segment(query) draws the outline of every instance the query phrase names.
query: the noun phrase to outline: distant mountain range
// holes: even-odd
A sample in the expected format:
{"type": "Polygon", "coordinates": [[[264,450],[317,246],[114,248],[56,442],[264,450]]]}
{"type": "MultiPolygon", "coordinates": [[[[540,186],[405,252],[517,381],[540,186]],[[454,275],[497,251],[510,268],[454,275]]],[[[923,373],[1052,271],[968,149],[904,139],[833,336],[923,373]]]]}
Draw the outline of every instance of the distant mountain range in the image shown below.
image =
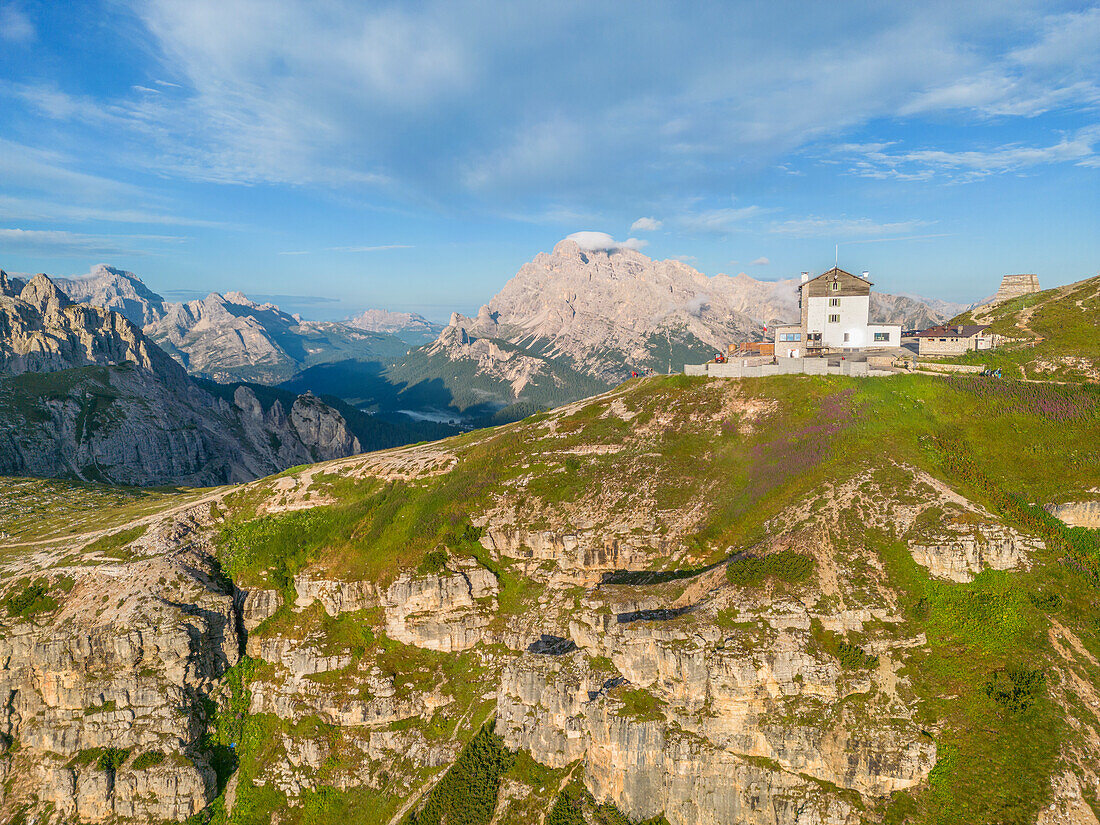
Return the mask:
{"type": "Polygon", "coordinates": [[[410,344],[419,345],[430,342],[443,330],[443,325],[432,322],[416,313],[398,312],[376,309],[369,309],[346,322],[349,326],[370,332],[389,333],[410,344]]]}
{"type": "MultiPolygon", "coordinates": [[[[174,484],[205,485],[248,480],[299,464],[352,455],[364,448],[393,446],[447,433],[432,427],[402,426],[374,419],[338,400],[259,386],[205,382],[193,378],[125,316],[114,311],[73,301],[44,274],[25,282],[0,272],[0,475],[56,476],[139,485],[174,484]]],[[[157,302],[129,281],[129,288],[114,290],[112,298],[143,318],[157,302]]]]}
{"type": "MultiPolygon", "coordinates": [[[[455,313],[446,328],[413,313],[370,309],[343,323],[306,321],[269,303],[257,304],[239,292],[213,293],[204,299],[175,304],[150,291],[135,274],[100,264],[84,277],[57,281],[71,297],[123,313],[193,375],[219,382],[247,382],[335,396],[396,422],[422,420],[476,424],[505,420],[592,394],[619,383],[634,370],[676,371],[687,362],[707,358],[730,343],[761,338],[764,325],[797,319],[797,279],[759,281],[744,274],[708,277],[680,261],[656,261],[634,250],[587,251],[570,239],[526,264],[473,318],[455,313]]],[[[969,307],[939,300],[873,292],[871,319],[916,328],[941,323],[969,307]]]]}
{"type": "MultiPolygon", "coordinates": [[[[193,374],[220,382],[242,381],[273,385],[285,380],[316,364],[352,359],[387,363],[407,352],[410,344],[394,333],[406,331],[399,318],[390,319],[388,331],[371,330],[342,323],[306,321],[270,303],[256,304],[240,292],[212,293],[203,299],[179,303],[169,302],[146,287],[136,275],[101,264],[81,279],[58,279],[58,284],[72,299],[115,310],[142,328],[146,334],[193,374]]],[[[410,315],[406,325],[413,335],[421,335],[425,319],[410,315]]]]}

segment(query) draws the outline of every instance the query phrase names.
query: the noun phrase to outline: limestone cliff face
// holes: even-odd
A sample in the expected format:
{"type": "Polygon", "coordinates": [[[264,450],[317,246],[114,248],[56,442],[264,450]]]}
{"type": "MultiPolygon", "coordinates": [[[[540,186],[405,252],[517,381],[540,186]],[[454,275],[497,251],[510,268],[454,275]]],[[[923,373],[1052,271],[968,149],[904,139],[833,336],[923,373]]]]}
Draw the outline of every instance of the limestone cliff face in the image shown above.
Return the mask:
{"type": "Polygon", "coordinates": [[[466,650],[485,638],[483,633],[496,609],[496,597],[499,591],[496,579],[491,572],[471,560],[452,564],[455,569],[438,575],[420,576],[403,575],[387,589],[383,603],[386,620],[386,634],[392,639],[427,649],[451,652],[466,650]]]}
{"type": "Polygon", "coordinates": [[[225,592],[202,546],[186,548],[201,531],[205,514],[200,510],[182,519],[169,547],[155,531],[144,544],[151,552],[125,564],[107,558],[90,567],[77,557],[75,565],[56,567],[49,574],[51,589],[70,587],[59,609],[45,620],[25,621],[2,619],[0,690],[9,699],[0,716],[0,726],[11,748],[4,760],[8,790],[2,801],[6,811],[17,810],[20,799],[49,803],[64,821],[179,821],[202,809],[217,793],[216,777],[200,744],[204,726],[203,698],[209,695],[224,672],[238,660],[241,641],[234,616],[232,592],[225,592]],[[108,765],[100,759],[106,748],[122,755],[119,764],[108,765]],[[146,753],[158,754],[161,761],[145,766],[136,760],[146,753]],[[163,597],[148,586],[158,580],[166,583],[163,597]]]}
{"type": "Polygon", "coordinates": [[[980,527],[965,525],[947,525],[952,528],[923,542],[909,544],[914,559],[934,576],[961,582],[971,582],[975,575],[985,569],[1007,570],[1026,566],[1029,554],[1042,547],[1042,542],[1031,540],[1008,528],[984,525],[980,527]]]}
{"type": "Polygon", "coordinates": [[[1096,530],[1100,528],[1100,500],[1092,501],[1068,502],[1055,505],[1051,505],[1046,508],[1050,513],[1070,526],[1096,530]]]}
{"type": "Polygon", "coordinates": [[[179,384],[186,378],[184,372],[157,348],[149,343],[135,326],[118,314],[87,305],[75,304],[44,275],[37,275],[21,291],[18,297],[0,297],[0,371],[16,375],[28,372],[48,372],[75,367],[131,363],[157,374],[162,380],[179,384]]]}

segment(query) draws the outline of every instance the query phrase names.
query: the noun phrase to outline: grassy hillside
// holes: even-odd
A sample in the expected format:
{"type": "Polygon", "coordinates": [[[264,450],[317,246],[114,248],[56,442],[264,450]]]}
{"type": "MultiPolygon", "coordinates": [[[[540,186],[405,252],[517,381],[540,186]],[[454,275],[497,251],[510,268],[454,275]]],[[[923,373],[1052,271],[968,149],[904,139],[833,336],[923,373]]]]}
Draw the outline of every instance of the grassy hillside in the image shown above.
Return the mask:
{"type": "Polygon", "coordinates": [[[964,363],[981,363],[1000,368],[1014,376],[1043,379],[1100,382],[1100,275],[1066,286],[1018,298],[990,308],[982,307],[958,317],[952,323],[990,323],[994,332],[1015,340],[992,352],[972,353],[960,360],[964,363]]]}
{"type": "MultiPolygon", "coordinates": [[[[1029,822],[1050,798],[1050,777],[1065,767],[1076,771],[1090,750],[1081,728],[1100,724],[1095,710],[1076,705],[1050,631],[1066,627],[1094,657],[1100,657],[1100,540],[1095,532],[1067,529],[1034,504],[1081,496],[1100,476],[1100,391],[1088,388],[901,376],[882,380],[786,377],[737,384],[679,377],[637,382],[549,419],[542,414],[510,427],[443,442],[458,459],[450,473],[413,482],[356,482],[334,474],[321,484],[340,503],[304,513],[249,519],[252,498],[242,498],[225,539],[225,569],[242,585],[288,588],[296,572],[309,566],[334,579],[390,582],[402,570],[424,569],[433,552],[450,558],[473,555],[492,565],[502,585],[501,610],[521,617],[544,587],[508,561],[486,560],[469,518],[510,501],[532,529],[553,529],[597,511],[602,523],[628,522],[640,511],[657,520],[656,532],[667,535],[669,550],[650,553],[651,582],[687,580],[769,542],[799,502],[842,511],[827,542],[849,564],[869,553],[848,575],[854,591],[893,593],[905,623],[846,638],[821,630],[816,642],[857,669],[878,663],[864,652],[890,638],[922,635],[928,642],[909,655],[902,671],[912,683],[921,722],[940,748],[930,783],[882,802],[874,818],[913,823],[1029,822]],[[919,468],[988,510],[993,519],[1045,541],[1030,570],[987,571],[968,584],[932,579],[888,529],[861,521],[849,500],[830,498],[828,484],[860,477],[894,506],[914,496],[902,467],[919,468]],[[674,514],[701,507],[697,520],[678,535],[674,514]],[[575,457],[595,444],[608,451],[575,457]]],[[[310,822],[382,822],[364,809],[349,821],[343,796],[333,793],[331,803],[310,809],[310,822]]],[[[470,701],[462,680],[492,678],[494,666],[463,658],[466,677],[444,676],[445,689],[470,701]]],[[[754,573],[730,565],[730,581],[746,587],[798,587],[754,573]]],[[[361,655],[369,659],[384,634],[376,624],[361,655]]],[[[931,529],[942,515],[930,510],[912,531],[931,529]]],[[[474,719],[487,718],[492,705],[475,703],[474,719]]],[[[1078,662],[1094,685],[1100,668],[1078,662]]],[[[555,816],[573,815],[564,801],[555,816]]]]}
{"type": "MultiPolygon", "coordinates": [[[[936,825],[1034,822],[1041,809],[1066,805],[1066,782],[1099,813],[1100,669],[1100,532],[1068,527],[1043,511],[1042,504],[1092,499],[1100,470],[1100,388],[900,375],[881,379],[791,376],[741,381],[664,377],[630,381],[610,393],[512,424],[427,445],[298,469],[230,491],[217,504],[213,541],[224,577],[238,588],[274,591],[283,604],[248,636],[248,656],[227,674],[206,718],[205,751],[226,781],[238,770],[231,812],[223,795],[194,822],[371,825],[387,823],[606,823],[690,821],[692,793],[667,808],[645,808],[667,771],[657,761],[667,754],[683,784],[715,762],[721,768],[709,794],[750,786],[759,806],[739,809],[745,818],[763,809],[790,823],[793,809],[852,821],[936,825]],[[569,695],[588,695],[575,735],[611,737],[638,760],[605,745],[551,768],[540,751],[511,746],[499,688],[516,668],[545,682],[546,703],[554,706],[553,678],[576,679],[569,695]],[[398,622],[399,583],[442,594],[446,580],[487,571],[495,589],[450,613],[417,601],[398,622]],[[895,742],[935,758],[917,780],[874,790],[856,778],[896,767],[895,742]],[[479,640],[452,652],[396,635],[399,628],[460,627],[473,616],[479,640]],[[934,571],[927,556],[955,544],[971,547],[981,561],[958,579],[934,571]],[[348,589],[339,611],[302,599],[305,578],[348,589]],[[566,653],[540,654],[527,645],[542,634],[575,645],[566,653]],[[365,702],[396,717],[362,723],[342,716],[365,702]],[[727,694],[730,675],[761,681],[757,692],[727,694]],[[290,650],[325,668],[296,674],[290,650]],[[993,565],[1008,543],[1021,555],[993,565]]],[[[528,705],[527,728],[551,724],[528,705]]]]}
{"type": "Polygon", "coordinates": [[[113,529],[173,507],[181,506],[200,498],[207,490],[183,488],[136,488],[54,479],[0,477],[4,495],[0,497],[0,533],[4,543],[11,543],[58,539],[86,534],[92,531],[113,529]]]}

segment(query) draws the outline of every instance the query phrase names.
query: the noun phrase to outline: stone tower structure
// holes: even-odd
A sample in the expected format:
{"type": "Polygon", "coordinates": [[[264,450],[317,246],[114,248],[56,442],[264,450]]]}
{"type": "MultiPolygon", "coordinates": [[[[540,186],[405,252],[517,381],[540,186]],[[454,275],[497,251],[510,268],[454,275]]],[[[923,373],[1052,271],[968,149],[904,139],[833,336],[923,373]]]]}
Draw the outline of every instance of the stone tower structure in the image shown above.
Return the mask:
{"type": "Polygon", "coordinates": [[[1028,294],[1039,292],[1040,288],[1037,274],[1014,274],[1003,276],[1000,287],[992,302],[994,304],[1010,300],[1028,294]]]}

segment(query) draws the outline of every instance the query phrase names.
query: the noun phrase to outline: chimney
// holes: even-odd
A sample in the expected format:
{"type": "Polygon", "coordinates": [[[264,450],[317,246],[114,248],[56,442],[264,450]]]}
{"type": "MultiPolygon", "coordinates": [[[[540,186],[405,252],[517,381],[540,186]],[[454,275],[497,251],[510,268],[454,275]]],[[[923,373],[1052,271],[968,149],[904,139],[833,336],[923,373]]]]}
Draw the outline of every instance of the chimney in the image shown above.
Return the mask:
{"type": "Polygon", "coordinates": [[[806,283],[809,279],[809,272],[804,270],[801,274],[801,283],[806,283]]]}

